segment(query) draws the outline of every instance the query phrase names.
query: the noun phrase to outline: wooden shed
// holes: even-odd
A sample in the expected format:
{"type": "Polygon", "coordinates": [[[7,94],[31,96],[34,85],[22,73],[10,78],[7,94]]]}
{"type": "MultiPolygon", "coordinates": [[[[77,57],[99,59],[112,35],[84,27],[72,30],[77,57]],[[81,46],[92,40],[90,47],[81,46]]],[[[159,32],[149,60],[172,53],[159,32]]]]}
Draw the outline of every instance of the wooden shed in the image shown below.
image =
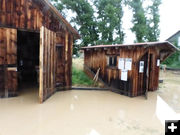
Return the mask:
{"type": "Polygon", "coordinates": [[[83,47],[84,53],[84,69],[87,74],[91,77],[95,75],[99,68],[99,77],[111,90],[128,96],[133,97],[141,95],[147,95],[147,91],[154,91],[158,89],[159,77],[160,62],[162,62],[169,56],[177,50],[175,46],[168,42],[152,42],[148,43],[138,43],[126,45],[100,45],[87,47],[83,47]]]}
{"type": "Polygon", "coordinates": [[[60,88],[63,89],[71,89],[71,78],[72,70],[71,72],[72,60],[73,42],[80,37],[76,30],[66,21],[56,8],[51,5],[47,0],[0,0],[0,97],[9,97],[18,95],[19,87],[24,84],[22,83],[31,82],[34,86],[33,82],[39,82],[39,98],[40,102],[43,102],[60,88]]]}

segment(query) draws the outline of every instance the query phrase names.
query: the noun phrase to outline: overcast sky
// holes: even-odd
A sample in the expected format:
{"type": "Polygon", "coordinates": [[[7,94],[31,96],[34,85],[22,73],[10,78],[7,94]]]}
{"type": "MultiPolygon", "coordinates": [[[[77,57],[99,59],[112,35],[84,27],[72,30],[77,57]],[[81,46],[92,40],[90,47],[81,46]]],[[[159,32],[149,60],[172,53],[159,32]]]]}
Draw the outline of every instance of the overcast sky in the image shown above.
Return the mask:
{"type": "Polygon", "coordinates": [[[161,35],[160,40],[164,40],[166,39],[179,30],[180,30],[180,0],[163,0],[163,2],[160,8],[161,21],[160,25],[161,31],[161,35]]]}
{"type": "MultiPolygon", "coordinates": [[[[160,41],[164,41],[165,40],[173,34],[179,30],[180,30],[180,0],[162,0],[162,3],[160,7],[160,28],[161,32],[160,37],[160,41]]],[[[130,9],[126,8],[124,9],[123,26],[124,27],[126,34],[125,43],[132,43],[135,39],[135,35],[130,31],[130,27],[132,27],[131,18],[132,20],[132,13],[128,10],[130,9]]]]}
{"type": "MultiPolygon", "coordinates": [[[[160,41],[164,41],[165,40],[173,34],[180,30],[180,0],[162,0],[162,3],[160,7],[160,41]]],[[[135,39],[135,35],[132,33],[130,29],[132,26],[131,19],[132,21],[132,14],[130,10],[126,7],[124,9],[123,24],[124,32],[126,33],[125,42],[123,43],[133,43],[135,39]]],[[[75,15],[71,12],[70,11],[71,17],[75,15]]],[[[92,0],[87,0],[92,4],[90,1],[92,0]]],[[[66,18],[69,20],[70,20],[70,18],[66,18]]],[[[147,5],[148,1],[147,3],[144,5],[147,5]]],[[[149,0],[145,0],[147,1],[149,0]]]]}

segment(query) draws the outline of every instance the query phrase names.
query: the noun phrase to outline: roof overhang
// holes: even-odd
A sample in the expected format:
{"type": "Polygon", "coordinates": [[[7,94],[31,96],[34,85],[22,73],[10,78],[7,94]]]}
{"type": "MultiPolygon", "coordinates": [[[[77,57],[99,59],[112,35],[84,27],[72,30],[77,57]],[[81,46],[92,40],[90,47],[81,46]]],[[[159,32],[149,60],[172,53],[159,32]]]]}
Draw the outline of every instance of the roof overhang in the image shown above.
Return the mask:
{"type": "Polygon", "coordinates": [[[80,48],[83,50],[88,49],[93,49],[97,48],[95,49],[102,48],[116,48],[131,47],[142,46],[146,47],[157,46],[163,48],[164,48],[168,47],[170,50],[175,51],[180,51],[178,48],[169,42],[167,41],[163,41],[165,42],[150,42],[140,43],[128,44],[124,44],[110,45],[100,45],[92,46],[84,47],[80,48]]]}
{"type": "Polygon", "coordinates": [[[99,45],[93,46],[83,47],[80,49],[85,50],[94,50],[103,49],[105,50],[113,48],[113,49],[124,48],[133,49],[137,47],[142,47],[146,48],[150,47],[155,46],[158,48],[159,48],[160,52],[163,52],[161,53],[166,55],[162,56],[162,59],[160,60],[164,61],[164,60],[175,52],[178,51],[180,51],[180,49],[179,49],[175,46],[169,42],[167,41],[163,41],[165,42],[149,42],[141,43],[127,44],[109,45],[99,45]]]}
{"type": "Polygon", "coordinates": [[[172,38],[179,34],[180,34],[180,30],[178,31],[167,39],[165,40],[168,41],[172,39],[172,38]]]}

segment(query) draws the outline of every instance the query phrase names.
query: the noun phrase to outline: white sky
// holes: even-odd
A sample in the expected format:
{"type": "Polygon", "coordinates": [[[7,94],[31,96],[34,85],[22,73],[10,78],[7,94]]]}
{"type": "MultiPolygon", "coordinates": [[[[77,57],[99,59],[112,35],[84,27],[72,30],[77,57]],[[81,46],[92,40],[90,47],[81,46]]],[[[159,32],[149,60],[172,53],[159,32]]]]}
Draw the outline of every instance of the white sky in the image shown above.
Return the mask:
{"type": "MultiPolygon", "coordinates": [[[[160,25],[159,23],[160,29],[160,41],[164,41],[165,40],[169,37],[175,33],[179,30],[180,30],[180,14],[179,16],[180,10],[180,0],[162,0],[162,3],[160,7],[160,25]]],[[[131,24],[132,16],[131,10],[130,12],[128,8],[125,8],[124,11],[124,15],[123,20],[124,24],[123,25],[126,35],[125,39],[125,43],[130,43],[134,42],[135,38],[135,35],[131,32],[130,27],[132,27],[132,22],[131,24]]]]}
{"type": "Polygon", "coordinates": [[[165,40],[173,34],[179,30],[180,30],[180,14],[179,16],[180,12],[180,0],[163,0],[163,2],[160,8],[161,21],[160,23],[161,33],[160,40],[165,40]]]}

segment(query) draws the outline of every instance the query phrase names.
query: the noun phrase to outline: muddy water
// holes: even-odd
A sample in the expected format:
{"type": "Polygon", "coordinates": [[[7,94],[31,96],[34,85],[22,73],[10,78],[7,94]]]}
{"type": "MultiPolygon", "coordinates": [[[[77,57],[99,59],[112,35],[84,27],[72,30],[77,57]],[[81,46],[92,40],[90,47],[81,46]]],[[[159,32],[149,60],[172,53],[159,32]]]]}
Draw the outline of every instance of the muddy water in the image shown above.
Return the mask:
{"type": "MultiPolygon", "coordinates": [[[[164,135],[164,129],[163,120],[168,116],[170,116],[170,114],[179,116],[176,109],[176,112],[174,108],[172,103],[177,104],[175,100],[179,100],[179,96],[174,98],[173,94],[169,96],[163,92],[165,86],[165,91],[171,93],[171,91],[167,88],[172,86],[165,83],[159,91],[155,92],[150,92],[146,101],[144,97],[129,98],[121,95],[106,91],[72,91],[58,92],[50,98],[43,104],[38,104],[38,96],[37,89],[33,88],[29,88],[18,97],[14,98],[6,99],[0,99],[0,135],[122,135],[164,135]],[[167,101],[171,101],[173,99],[173,103],[167,101]],[[167,114],[166,111],[171,113],[167,114]]],[[[173,92],[177,92],[175,87],[173,92]]],[[[180,83],[176,86],[179,87],[180,83]]]]}
{"type": "Polygon", "coordinates": [[[158,95],[164,100],[165,100],[166,103],[173,108],[174,111],[180,113],[180,72],[170,71],[166,72],[161,72],[160,77],[164,82],[163,84],[160,84],[160,88],[158,92],[157,90],[158,95]]]}

